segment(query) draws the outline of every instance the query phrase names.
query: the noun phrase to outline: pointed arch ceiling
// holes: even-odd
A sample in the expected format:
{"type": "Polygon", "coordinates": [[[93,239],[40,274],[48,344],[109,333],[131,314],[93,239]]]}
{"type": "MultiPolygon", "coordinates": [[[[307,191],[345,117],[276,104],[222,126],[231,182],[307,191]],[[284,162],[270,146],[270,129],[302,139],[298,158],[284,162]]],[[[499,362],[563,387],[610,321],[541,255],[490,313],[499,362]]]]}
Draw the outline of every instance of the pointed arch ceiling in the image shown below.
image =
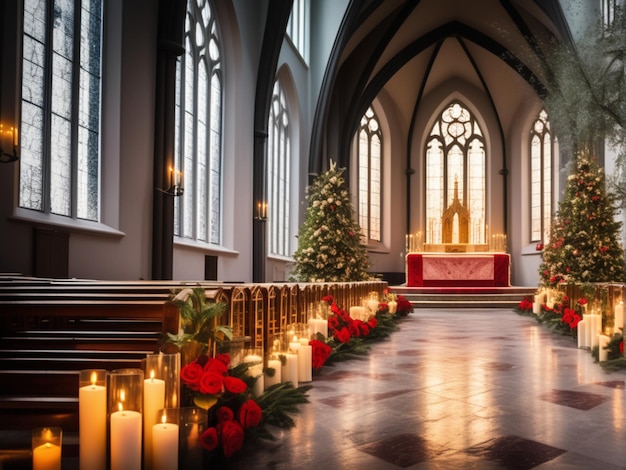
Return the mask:
{"type": "Polygon", "coordinates": [[[523,100],[545,97],[547,72],[542,49],[551,41],[570,41],[570,34],[557,0],[379,0],[361,1],[353,0],[348,5],[323,82],[312,134],[310,173],[317,174],[326,167],[328,159],[337,160],[341,166],[347,166],[351,139],[361,116],[377,95],[383,91],[394,104],[406,136],[423,97],[451,78],[462,81],[485,93],[499,121],[500,131],[504,136],[523,100]]]}

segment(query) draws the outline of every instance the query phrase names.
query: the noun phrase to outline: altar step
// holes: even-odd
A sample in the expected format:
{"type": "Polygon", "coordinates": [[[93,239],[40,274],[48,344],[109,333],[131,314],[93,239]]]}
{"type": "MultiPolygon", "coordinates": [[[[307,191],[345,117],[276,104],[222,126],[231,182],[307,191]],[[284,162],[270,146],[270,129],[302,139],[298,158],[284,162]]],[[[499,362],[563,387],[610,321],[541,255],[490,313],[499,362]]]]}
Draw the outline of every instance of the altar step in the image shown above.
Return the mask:
{"type": "Polygon", "coordinates": [[[518,306],[521,300],[526,296],[533,296],[538,288],[535,287],[507,287],[501,288],[487,287],[483,288],[477,287],[461,287],[457,288],[437,287],[416,287],[394,286],[391,291],[397,294],[401,294],[412,303],[415,309],[428,308],[508,308],[512,309],[518,306]]]}

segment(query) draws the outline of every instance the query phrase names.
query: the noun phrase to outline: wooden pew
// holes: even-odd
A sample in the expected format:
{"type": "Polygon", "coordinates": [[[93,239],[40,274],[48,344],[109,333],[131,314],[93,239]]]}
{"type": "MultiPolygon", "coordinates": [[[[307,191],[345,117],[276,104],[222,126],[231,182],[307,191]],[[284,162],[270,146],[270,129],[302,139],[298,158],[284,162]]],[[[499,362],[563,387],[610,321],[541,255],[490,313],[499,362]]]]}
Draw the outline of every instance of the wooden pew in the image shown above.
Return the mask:
{"type": "Polygon", "coordinates": [[[78,432],[78,376],[81,369],[102,369],[141,368],[147,354],[158,352],[162,348],[164,334],[178,331],[178,310],[167,302],[172,284],[140,283],[44,283],[4,284],[0,282],[0,399],[0,430],[26,430],[43,426],[59,426],[68,432],[78,432]]]}

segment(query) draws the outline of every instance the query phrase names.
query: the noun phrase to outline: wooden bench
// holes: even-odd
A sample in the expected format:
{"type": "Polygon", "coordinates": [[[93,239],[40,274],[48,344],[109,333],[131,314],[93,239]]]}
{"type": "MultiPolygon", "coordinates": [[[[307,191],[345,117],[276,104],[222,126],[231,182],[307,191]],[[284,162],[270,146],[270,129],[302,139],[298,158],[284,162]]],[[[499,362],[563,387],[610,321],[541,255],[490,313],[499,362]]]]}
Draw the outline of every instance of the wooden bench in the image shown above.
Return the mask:
{"type": "Polygon", "coordinates": [[[165,333],[178,331],[178,310],[167,302],[172,285],[151,283],[45,283],[0,283],[0,401],[0,430],[27,430],[43,426],[59,426],[69,432],[78,432],[78,377],[81,369],[101,369],[142,368],[146,355],[163,349],[165,333]]]}

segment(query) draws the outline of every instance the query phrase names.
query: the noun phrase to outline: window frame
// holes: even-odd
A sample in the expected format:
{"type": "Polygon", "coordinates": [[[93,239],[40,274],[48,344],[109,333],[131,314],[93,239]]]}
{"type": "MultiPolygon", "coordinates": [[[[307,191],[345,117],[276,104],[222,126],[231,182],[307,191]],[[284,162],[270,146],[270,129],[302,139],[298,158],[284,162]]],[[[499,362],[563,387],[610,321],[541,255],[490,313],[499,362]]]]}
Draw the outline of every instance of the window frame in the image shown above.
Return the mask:
{"type": "Polygon", "coordinates": [[[551,219],[554,212],[554,189],[555,161],[556,147],[557,141],[551,129],[549,117],[545,109],[541,109],[532,123],[529,133],[528,169],[529,173],[529,230],[528,235],[531,243],[545,243],[549,241],[551,219]],[[539,166],[538,170],[539,180],[534,182],[533,159],[533,140],[536,136],[539,142],[539,166]],[[549,138],[549,170],[550,174],[546,176],[546,154],[545,156],[546,145],[545,138],[549,138]],[[537,209],[533,204],[535,183],[539,186],[538,201],[537,209]],[[536,239],[533,227],[535,218],[539,219],[539,229],[540,237],[536,239]],[[542,127],[541,132],[537,132],[537,124],[541,122],[542,127]],[[550,214],[545,214],[546,206],[550,207],[550,214]],[[550,200],[546,201],[546,192],[550,195],[550,200]],[[539,214],[535,214],[538,209],[539,214]]]}
{"type": "Polygon", "coordinates": [[[205,245],[213,247],[222,246],[224,230],[223,221],[224,137],[224,102],[225,98],[223,74],[224,55],[215,7],[210,0],[190,0],[187,4],[186,25],[184,40],[186,52],[177,59],[175,146],[174,156],[175,170],[183,173],[185,190],[182,197],[175,198],[174,233],[178,243],[205,245]],[[205,97],[204,108],[199,108],[199,73],[203,64],[206,69],[205,97]],[[193,59],[193,87],[188,86],[189,59],[193,59]],[[200,45],[194,32],[199,23],[204,34],[200,45]],[[213,95],[215,83],[219,84],[219,104],[213,95]],[[203,23],[203,8],[207,8],[209,12],[203,23]],[[204,122],[200,124],[199,113],[204,112],[204,122]],[[188,93],[191,89],[193,96],[189,98],[188,93]],[[205,133],[198,129],[203,126],[205,133]],[[215,123],[219,131],[214,131],[215,123]],[[204,219],[199,216],[202,211],[204,219]]]}
{"type": "MultiPolygon", "coordinates": [[[[54,30],[57,25],[53,3],[45,2],[45,24],[38,36],[35,28],[27,28],[26,1],[22,8],[21,62],[23,66],[19,81],[20,99],[21,159],[19,169],[19,188],[15,217],[56,225],[109,232],[117,230],[101,225],[104,209],[102,199],[104,166],[103,161],[102,137],[104,122],[103,112],[105,45],[105,30],[107,11],[104,1],[99,1],[95,14],[98,36],[96,68],[83,68],[83,58],[92,56],[82,52],[93,50],[92,37],[88,32],[85,36],[90,46],[83,48],[81,43],[83,28],[93,24],[83,24],[83,4],[88,0],[73,0],[71,50],[64,56],[57,47],[54,30]],[[63,161],[70,169],[65,172],[69,185],[68,197],[64,199],[65,209],[61,210],[52,203],[56,184],[52,175],[53,133],[52,128],[53,114],[69,129],[63,161]],[[41,198],[32,205],[24,199],[23,188],[26,184],[25,175],[29,141],[36,141],[41,154],[38,165],[34,162],[35,171],[39,171],[41,198]],[[63,78],[54,75],[61,60],[66,60],[71,71],[71,84],[67,85],[71,98],[70,105],[66,106],[65,115],[59,115],[58,104],[55,108],[54,93],[63,78]],[[28,122],[25,126],[23,108],[28,105],[38,107],[41,120],[40,130],[32,127],[28,122]],[[31,62],[25,55],[25,42],[31,42],[43,50],[43,59],[40,63],[31,62]],[[95,103],[90,99],[83,100],[81,85],[86,82],[93,90],[93,80],[83,81],[84,73],[90,78],[95,76],[97,92],[95,103]],[[27,61],[42,70],[42,81],[37,82],[37,76],[30,82],[24,80],[24,69],[29,69],[27,61]],[[97,157],[81,165],[81,155],[91,155],[89,142],[93,143],[95,135],[97,157]],[[35,103],[32,92],[26,99],[24,90],[32,90],[37,86],[41,87],[39,102],[35,103]],[[86,185],[82,183],[82,175],[90,173],[84,169],[92,169],[91,181],[86,185]],[[93,135],[87,141],[87,148],[80,142],[85,130],[93,135]],[[92,112],[83,113],[86,101],[88,111],[97,110],[94,126],[92,112]],[[80,199],[79,192],[84,192],[86,187],[88,195],[80,199]],[[95,182],[95,194],[92,190],[95,182]]],[[[67,23],[60,23],[61,28],[67,23]]]]}
{"type": "Polygon", "coordinates": [[[291,141],[291,122],[286,93],[280,79],[278,77],[274,83],[268,120],[267,163],[266,179],[268,204],[267,210],[268,222],[268,255],[273,257],[286,258],[291,256],[291,193],[291,164],[293,147],[291,141]],[[277,136],[280,145],[276,148],[272,145],[276,140],[277,136]]]}

